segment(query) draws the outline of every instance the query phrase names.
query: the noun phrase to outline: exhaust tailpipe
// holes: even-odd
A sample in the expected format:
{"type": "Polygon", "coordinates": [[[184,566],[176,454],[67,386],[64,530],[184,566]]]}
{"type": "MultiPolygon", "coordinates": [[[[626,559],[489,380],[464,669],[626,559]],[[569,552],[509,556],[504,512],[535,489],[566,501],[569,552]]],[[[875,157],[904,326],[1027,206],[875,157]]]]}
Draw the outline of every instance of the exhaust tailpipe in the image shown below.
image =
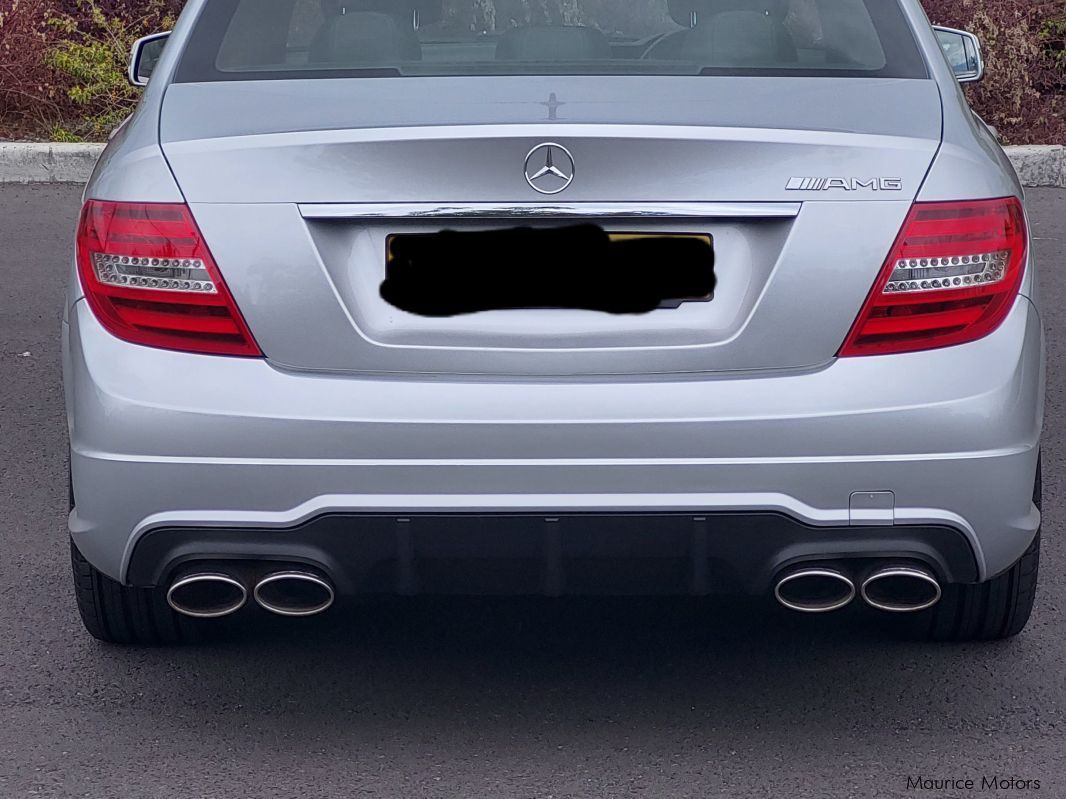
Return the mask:
{"type": "Polygon", "coordinates": [[[312,616],[323,612],[334,604],[335,596],[333,585],[323,576],[312,572],[292,570],[273,573],[262,578],[254,588],[254,600],[266,610],[279,615],[291,617],[303,617],[312,616]]]}
{"type": "Polygon", "coordinates": [[[170,607],[179,614],[200,619],[216,619],[235,613],[245,605],[248,597],[247,589],[238,579],[224,573],[204,572],[192,572],[180,577],[172,583],[167,592],[166,598],[170,607]]]}
{"type": "Polygon", "coordinates": [[[874,572],[862,583],[861,592],[863,600],[872,607],[884,611],[898,613],[918,612],[932,607],[938,603],[942,596],[942,590],[938,581],[930,571],[922,567],[894,565],[880,568],[874,572]]]}
{"type": "Polygon", "coordinates": [[[824,613],[841,609],[850,604],[857,594],[854,582],[846,575],[834,569],[823,567],[799,568],[787,574],[778,581],[774,590],[775,597],[780,604],[789,609],[806,613],[824,613]]]}

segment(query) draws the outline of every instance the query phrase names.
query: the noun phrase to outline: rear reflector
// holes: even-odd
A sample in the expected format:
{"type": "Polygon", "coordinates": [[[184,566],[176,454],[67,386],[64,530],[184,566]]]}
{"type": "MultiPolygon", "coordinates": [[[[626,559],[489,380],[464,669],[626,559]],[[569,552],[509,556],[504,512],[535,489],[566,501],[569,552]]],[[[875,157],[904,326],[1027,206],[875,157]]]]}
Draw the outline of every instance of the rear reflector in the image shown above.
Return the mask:
{"type": "Polygon", "coordinates": [[[844,357],[910,352],[944,347],[970,342],[989,335],[1000,326],[1013,306],[1021,284],[1027,254],[1027,231],[1021,201],[1014,197],[996,200],[946,203],[915,203],[862,311],[839,355],[844,357]]]}
{"type": "Polygon", "coordinates": [[[77,242],[79,272],[89,305],[103,326],[114,335],[131,343],[196,353],[254,357],[262,355],[224,283],[188,207],[180,204],[140,204],[88,201],[84,207],[78,229],[77,242]]]}

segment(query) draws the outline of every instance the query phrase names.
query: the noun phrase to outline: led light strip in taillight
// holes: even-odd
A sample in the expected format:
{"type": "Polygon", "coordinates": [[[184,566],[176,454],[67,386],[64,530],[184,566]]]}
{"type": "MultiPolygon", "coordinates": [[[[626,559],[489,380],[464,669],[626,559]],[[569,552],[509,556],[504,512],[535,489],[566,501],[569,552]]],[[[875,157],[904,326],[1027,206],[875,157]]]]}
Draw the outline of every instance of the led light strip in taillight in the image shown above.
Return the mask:
{"type": "Polygon", "coordinates": [[[1010,197],[992,200],[942,203],[916,203],[912,208],[865,305],[839,354],[844,357],[912,352],[967,343],[991,334],[1005,321],[1019,292],[1026,262],[1028,237],[1024,213],[1020,200],[1010,197]]]}
{"type": "Polygon", "coordinates": [[[217,268],[188,206],[177,204],[148,204],[93,201],[86,202],[79,225],[77,242],[79,272],[88,303],[101,324],[116,337],[137,344],[196,353],[256,357],[262,355],[217,268]]]}
{"type": "Polygon", "coordinates": [[[1010,256],[1009,250],[1000,252],[938,258],[907,259],[898,261],[885,287],[885,293],[914,293],[992,284],[1003,280],[1010,256]]]}
{"type": "Polygon", "coordinates": [[[168,290],[217,294],[217,289],[202,259],[143,258],[96,253],[92,253],[97,279],[103,284],[164,291],[168,290]]]}

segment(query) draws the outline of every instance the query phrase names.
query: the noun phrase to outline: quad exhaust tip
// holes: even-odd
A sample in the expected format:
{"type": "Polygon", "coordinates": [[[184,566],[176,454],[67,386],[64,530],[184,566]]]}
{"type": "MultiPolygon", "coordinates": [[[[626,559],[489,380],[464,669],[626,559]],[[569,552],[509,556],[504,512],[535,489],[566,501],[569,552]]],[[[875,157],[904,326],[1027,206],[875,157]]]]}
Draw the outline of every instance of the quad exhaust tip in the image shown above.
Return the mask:
{"type": "Polygon", "coordinates": [[[204,572],[187,574],[174,581],[167,592],[166,598],[169,605],[175,612],[192,618],[207,619],[221,618],[237,612],[246,604],[248,597],[247,589],[238,579],[222,573],[204,572]]]}
{"type": "Polygon", "coordinates": [[[272,573],[259,580],[254,589],[254,600],[266,610],[279,615],[290,617],[308,617],[324,612],[334,604],[335,592],[329,580],[320,575],[305,571],[290,570],[272,573]]]}
{"type": "Polygon", "coordinates": [[[895,565],[878,569],[865,579],[861,587],[861,594],[864,601],[873,608],[892,613],[911,613],[928,609],[936,605],[942,597],[942,590],[938,580],[927,570],[920,567],[895,565]]]}
{"type": "Polygon", "coordinates": [[[781,605],[792,610],[807,613],[824,613],[842,609],[851,603],[857,594],[854,582],[846,575],[834,569],[822,567],[815,568],[802,568],[791,572],[779,580],[775,586],[774,595],[781,605]]]}

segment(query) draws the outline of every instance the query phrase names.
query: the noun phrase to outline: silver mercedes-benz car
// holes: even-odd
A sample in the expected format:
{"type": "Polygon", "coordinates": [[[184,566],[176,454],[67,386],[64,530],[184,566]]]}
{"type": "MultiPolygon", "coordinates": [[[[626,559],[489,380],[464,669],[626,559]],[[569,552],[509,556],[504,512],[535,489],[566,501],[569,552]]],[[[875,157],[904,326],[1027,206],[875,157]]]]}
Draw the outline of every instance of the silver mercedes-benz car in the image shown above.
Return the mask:
{"type": "Polygon", "coordinates": [[[129,76],[146,90],[138,111],[115,133],[84,195],[62,337],[71,447],[71,531],[76,599],[89,632],[106,642],[167,644],[194,639],[215,617],[262,612],[305,617],[362,594],[751,594],[809,614],[862,605],[888,614],[916,613],[914,628],[934,640],[1000,639],[1020,633],[1032,613],[1040,545],[1040,453],[1045,371],[1036,275],[1019,182],[993,131],[970,111],[959,83],[982,77],[981,47],[969,33],[933,28],[916,0],[190,0],[173,31],[137,42],[129,76]]]}

